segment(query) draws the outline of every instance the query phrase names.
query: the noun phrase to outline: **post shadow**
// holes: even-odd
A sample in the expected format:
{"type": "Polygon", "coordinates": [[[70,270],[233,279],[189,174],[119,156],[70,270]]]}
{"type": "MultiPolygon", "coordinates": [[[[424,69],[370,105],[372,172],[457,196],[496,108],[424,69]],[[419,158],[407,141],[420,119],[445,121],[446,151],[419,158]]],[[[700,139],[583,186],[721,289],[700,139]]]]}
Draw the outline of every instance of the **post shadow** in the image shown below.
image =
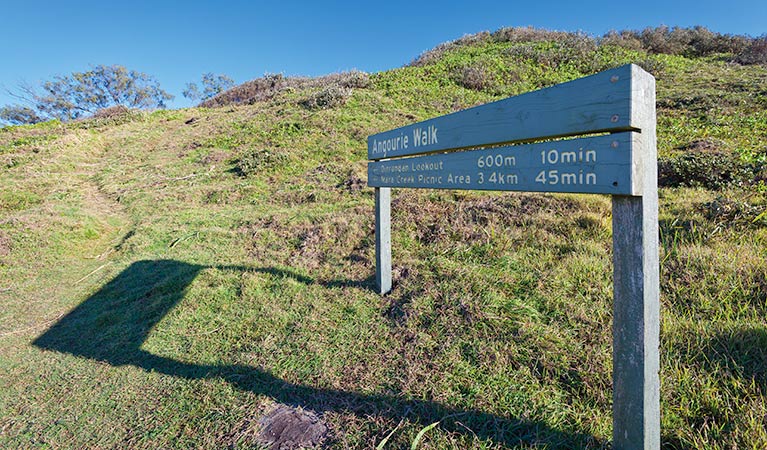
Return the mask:
{"type": "MultiPolygon", "coordinates": [[[[434,402],[381,394],[370,395],[285,382],[264,370],[244,365],[209,365],[188,363],[152,354],[140,348],[152,330],[183,297],[186,289],[200,272],[208,267],[226,270],[251,271],[292,278],[307,285],[317,283],[312,278],[284,269],[271,267],[259,268],[240,266],[205,266],[170,260],[147,260],[135,262],[47,330],[32,343],[38,347],[107,363],[114,366],[128,365],[190,380],[218,378],[226,381],[239,389],[270,397],[278,402],[310,409],[320,413],[327,411],[343,411],[363,415],[375,415],[396,420],[408,415],[424,423],[431,423],[452,415],[479,437],[506,445],[547,445],[555,447],[576,445],[580,448],[600,448],[608,446],[606,442],[588,434],[557,430],[541,422],[501,416],[474,410],[461,410],[434,402]]],[[[375,281],[372,277],[362,281],[338,280],[318,283],[327,287],[351,286],[375,290],[375,281]]],[[[467,433],[471,431],[445,420],[440,426],[452,432],[467,433]]]]}

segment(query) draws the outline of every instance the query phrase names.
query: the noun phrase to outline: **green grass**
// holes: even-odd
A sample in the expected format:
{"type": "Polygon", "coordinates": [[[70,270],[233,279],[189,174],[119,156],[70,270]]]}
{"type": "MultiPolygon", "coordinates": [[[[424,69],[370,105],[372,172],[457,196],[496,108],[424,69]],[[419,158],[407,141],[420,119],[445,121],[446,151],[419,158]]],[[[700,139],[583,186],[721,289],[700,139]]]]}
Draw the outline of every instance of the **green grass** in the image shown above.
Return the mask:
{"type": "MultiPolygon", "coordinates": [[[[116,123],[86,122],[3,128],[0,140],[0,448],[254,448],[259,418],[277,401],[319,411],[332,430],[332,448],[374,448],[389,435],[385,448],[604,448],[611,439],[611,217],[609,197],[432,191],[395,191],[393,206],[394,291],[383,298],[374,293],[373,191],[365,187],[367,134],[574,78],[615,65],[636,61],[655,70],[658,78],[659,152],[664,159],[684,154],[695,140],[714,139],[719,152],[736,155],[745,164],[763,164],[765,156],[767,68],[734,66],[716,58],[692,59],[605,47],[572,54],[558,42],[508,43],[481,42],[451,49],[431,64],[371,74],[372,86],[355,90],[344,106],[310,110],[300,105],[313,92],[285,91],[266,104],[144,113],[116,123]],[[466,67],[479,67],[490,81],[480,90],[464,87],[466,67]]],[[[660,192],[662,330],[661,334],[662,438],[667,448],[760,448],[766,446],[767,334],[767,193],[756,184],[723,185],[716,188],[663,187],[660,192]]]]}

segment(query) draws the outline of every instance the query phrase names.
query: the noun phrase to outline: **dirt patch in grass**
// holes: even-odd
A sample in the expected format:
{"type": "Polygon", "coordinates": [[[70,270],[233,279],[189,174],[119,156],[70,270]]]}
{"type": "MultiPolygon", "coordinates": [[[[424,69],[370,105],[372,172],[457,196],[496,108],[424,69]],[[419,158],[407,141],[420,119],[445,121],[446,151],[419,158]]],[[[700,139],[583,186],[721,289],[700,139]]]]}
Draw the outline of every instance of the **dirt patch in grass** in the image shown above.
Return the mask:
{"type": "Polygon", "coordinates": [[[705,138],[703,139],[698,139],[680,147],[679,146],[679,150],[688,151],[707,152],[719,152],[723,150],[726,144],[720,140],[711,138],[705,138]]]}
{"type": "Polygon", "coordinates": [[[212,149],[211,151],[200,159],[200,164],[206,166],[215,165],[227,162],[231,157],[231,152],[229,151],[218,149],[212,149]]]}
{"type": "Polygon", "coordinates": [[[0,257],[4,257],[10,255],[11,249],[11,239],[4,231],[0,230],[0,257]]]}
{"type": "Polygon", "coordinates": [[[260,424],[262,428],[257,440],[259,444],[265,445],[269,450],[287,450],[313,448],[319,448],[329,436],[329,429],[325,424],[314,412],[285,405],[280,405],[261,419],[260,424]]]}
{"type": "Polygon", "coordinates": [[[346,179],[336,187],[344,189],[352,193],[356,193],[362,191],[367,185],[366,181],[355,174],[350,172],[346,179]]]}

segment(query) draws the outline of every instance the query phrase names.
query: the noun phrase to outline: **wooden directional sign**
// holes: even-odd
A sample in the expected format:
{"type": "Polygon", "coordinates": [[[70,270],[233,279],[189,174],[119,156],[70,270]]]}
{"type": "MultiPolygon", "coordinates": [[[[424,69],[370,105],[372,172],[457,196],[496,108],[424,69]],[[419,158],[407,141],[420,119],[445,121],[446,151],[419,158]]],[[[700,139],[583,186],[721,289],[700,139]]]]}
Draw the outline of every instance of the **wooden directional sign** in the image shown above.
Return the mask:
{"type": "Polygon", "coordinates": [[[636,65],[628,65],[577,80],[373,135],[368,138],[368,184],[376,189],[376,281],[381,295],[391,291],[391,233],[390,220],[391,188],[420,188],[558,192],[609,194],[613,195],[613,443],[613,449],[658,449],[660,445],[659,356],[659,292],[657,158],[654,78],[636,65]]]}
{"type": "Polygon", "coordinates": [[[628,65],[566,83],[472,108],[370,136],[368,140],[368,158],[374,160],[453,149],[459,149],[523,141],[548,139],[592,133],[639,130],[642,119],[636,109],[632,109],[632,73],[640,69],[636,66],[628,65]]]}
{"type": "Polygon", "coordinates": [[[624,195],[636,195],[641,192],[640,177],[633,173],[636,166],[632,164],[634,141],[639,138],[638,133],[622,133],[613,135],[563,140],[551,142],[510,146],[371,162],[368,167],[368,185],[376,187],[436,188],[455,189],[543,192],[570,192],[624,195]]]}

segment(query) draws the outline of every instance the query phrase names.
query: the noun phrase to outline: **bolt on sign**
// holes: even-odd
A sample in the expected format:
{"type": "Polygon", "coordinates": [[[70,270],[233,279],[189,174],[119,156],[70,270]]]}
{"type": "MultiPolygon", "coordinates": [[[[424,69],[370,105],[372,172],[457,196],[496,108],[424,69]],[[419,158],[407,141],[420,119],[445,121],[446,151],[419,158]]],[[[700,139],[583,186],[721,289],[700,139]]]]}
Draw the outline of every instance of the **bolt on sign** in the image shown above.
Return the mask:
{"type": "Polygon", "coordinates": [[[613,449],[658,449],[660,445],[659,368],[659,292],[658,219],[655,79],[637,65],[627,65],[583,78],[373,135],[368,137],[368,185],[375,188],[376,210],[376,278],[379,294],[391,291],[391,251],[390,212],[391,188],[417,188],[605,194],[612,195],[614,296],[613,311],[613,449]]]}

